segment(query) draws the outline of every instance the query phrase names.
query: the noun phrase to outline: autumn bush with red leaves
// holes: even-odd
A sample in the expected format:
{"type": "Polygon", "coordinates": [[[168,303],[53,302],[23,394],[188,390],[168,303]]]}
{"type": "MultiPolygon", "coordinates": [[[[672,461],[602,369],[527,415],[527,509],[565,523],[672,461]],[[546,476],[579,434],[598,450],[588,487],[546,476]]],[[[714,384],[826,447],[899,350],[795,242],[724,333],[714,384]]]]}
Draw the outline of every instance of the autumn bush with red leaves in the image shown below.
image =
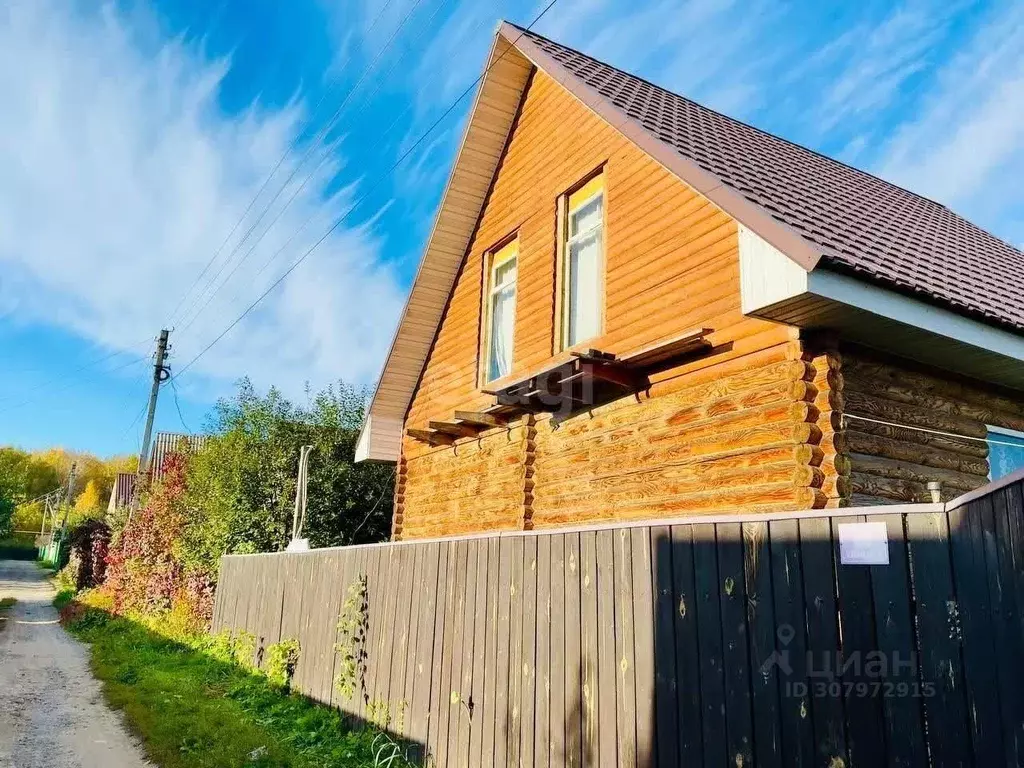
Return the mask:
{"type": "Polygon", "coordinates": [[[210,573],[183,564],[178,549],[186,522],[187,473],[189,457],[186,452],[175,452],[166,457],[162,469],[162,476],[110,546],[107,558],[107,578],[103,588],[112,598],[115,612],[148,614],[173,611],[182,622],[198,629],[204,629],[212,617],[214,584],[210,573]]]}

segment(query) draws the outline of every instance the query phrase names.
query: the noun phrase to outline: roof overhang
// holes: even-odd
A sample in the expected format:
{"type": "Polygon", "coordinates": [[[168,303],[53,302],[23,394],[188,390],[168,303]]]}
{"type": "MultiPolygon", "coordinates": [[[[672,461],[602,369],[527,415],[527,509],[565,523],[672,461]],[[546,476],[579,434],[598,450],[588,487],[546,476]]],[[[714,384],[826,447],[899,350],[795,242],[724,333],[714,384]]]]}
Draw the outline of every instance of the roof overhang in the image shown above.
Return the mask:
{"type": "Polygon", "coordinates": [[[784,254],[749,229],[741,226],[739,234],[741,303],[744,314],[808,329],[831,329],[843,338],[953,372],[1018,389],[1024,389],[1024,337],[926,302],[835,271],[823,265],[810,272],[803,270],[784,254]]]}
{"type": "Polygon", "coordinates": [[[456,158],[416,275],[357,443],[355,460],[398,461],[404,418],[441,319],[449,295],[470,242],[514,121],[524,89],[532,71],[532,65],[499,29],[493,43],[456,158]]]}

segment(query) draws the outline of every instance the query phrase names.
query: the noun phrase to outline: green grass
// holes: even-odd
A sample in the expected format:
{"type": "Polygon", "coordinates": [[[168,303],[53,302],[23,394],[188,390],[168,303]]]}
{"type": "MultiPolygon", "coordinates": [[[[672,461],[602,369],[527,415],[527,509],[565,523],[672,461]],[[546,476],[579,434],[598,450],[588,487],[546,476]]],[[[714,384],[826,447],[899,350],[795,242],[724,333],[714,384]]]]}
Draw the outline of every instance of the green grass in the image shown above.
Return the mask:
{"type": "MultiPolygon", "coordinates": [[[[101,609],[73,603],[71,595],[62,592],[54,602],[64,608],[65,624],[74,635],[91,645],[92,666],[111,705],[125,713],[128,723],[141,738],[151,759],[162,768],[221,768],[249,766],[256,768],[294,768],[344,766],[359,768],[375,766],[374,754],[389,737],[372,727],[352,727],[336,710],[319,706],[270,683],[262,674],[230,662],[232,650],[224,637],[173,639],[158,634],[141,622],[115,616],[101,609]]],[[[398,759],[386,764],[391,768],[413,765],[398,759]]]]}

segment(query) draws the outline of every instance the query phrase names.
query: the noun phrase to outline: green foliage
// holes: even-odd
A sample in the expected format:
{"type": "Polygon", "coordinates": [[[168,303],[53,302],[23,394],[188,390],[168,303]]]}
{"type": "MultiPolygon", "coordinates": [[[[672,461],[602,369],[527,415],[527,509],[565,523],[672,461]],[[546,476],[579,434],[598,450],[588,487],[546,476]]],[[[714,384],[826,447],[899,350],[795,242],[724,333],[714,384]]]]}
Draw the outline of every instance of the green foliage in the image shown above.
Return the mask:
{"type": "Polygon", "coordinates": [[[91,646],[92,668],[104,684],[104,694],[115,708],[122,710],[134,731],[140,735],[151,761],[165,768],[218,768],[225,766],[272,768],[321,768],[325,766],[411,768],[415,765],[390,748],[391,736],[385,741],[373,727],[353,729],[338,711],[282,690],[262,675],[240,667],[229,660],[237,652],[229,635],[164,637],[143,620],[112,615],[98,607],[80,606],[72,612],[68,630],[91,646]]]}
{"type": "Polygon", "coordinates": [[[267,658],[265,664],[265,673],[271,683],[285,689],[289,688],[300,657],[300,645],[298,639],[285,639],[277,643],[271,644],[267,650],[267,658]]]}
{"type": "Polygon", "coordinates": [[[13,534],[7,538],[0,538],[0,560],[4,559],[23,560],[31,561],[36,559],[38,554],[38,550],[35,544],[35,537],[30,534],[13,534]]]}
{"type": "Polygon", "coordinates": [[[13,607],[17,602],[16,598],[10,597],[4,597],[0,599],[0,610],[9,609],[13,607]]]}
{"type": "Polygon", "coordinates": [[[367,577],[361,573],[349,587],[339,617],[337,628],[338,636],[335,648],[340,655],[340,666],[335,678],[335,689],[347,700],[351,700],[358,688],[362,686],[366,660],[365,641],[368,624],[367,577]]]}
{"type": "Polygon", "coordinates": [[[392,495],[391,468],[367,464],[354,464],[355,444],[367,394],[341,383],[310,397],[308,406],[295,405],[274,388],[262,397],[248,381],[242,381],[234,398],[219,401],[207,429],[212,436],[189,463],[186,521],[176,554],[186,566],[215,570],[221,554],[283,550],[290,536],[299,450],[302,444],[314,445],[309,467],[307,524],[305,532],[314,548],[380,540],[388,535],[391,511],[385,497],[392,495]]]}

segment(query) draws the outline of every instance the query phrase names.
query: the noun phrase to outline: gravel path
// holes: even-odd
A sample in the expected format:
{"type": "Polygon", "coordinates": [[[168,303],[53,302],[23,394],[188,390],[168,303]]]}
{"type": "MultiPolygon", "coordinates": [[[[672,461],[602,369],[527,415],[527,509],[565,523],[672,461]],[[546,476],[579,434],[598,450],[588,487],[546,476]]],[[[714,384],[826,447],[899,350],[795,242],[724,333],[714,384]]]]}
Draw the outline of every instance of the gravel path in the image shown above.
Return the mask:
{"type": "Polygon", "coordinates": [[[51,603],[55,593],[43,571],[31,562],[0,560],[0,597],[15,597],[19,603],[3,613],[0,629],[0,768],[139,768],[151,766],[134,740],[126,731],[119,717],[104,704],[99,684],[89,672],[87,648],[68,635],[57,623],[57,613],[51,603]]]}

